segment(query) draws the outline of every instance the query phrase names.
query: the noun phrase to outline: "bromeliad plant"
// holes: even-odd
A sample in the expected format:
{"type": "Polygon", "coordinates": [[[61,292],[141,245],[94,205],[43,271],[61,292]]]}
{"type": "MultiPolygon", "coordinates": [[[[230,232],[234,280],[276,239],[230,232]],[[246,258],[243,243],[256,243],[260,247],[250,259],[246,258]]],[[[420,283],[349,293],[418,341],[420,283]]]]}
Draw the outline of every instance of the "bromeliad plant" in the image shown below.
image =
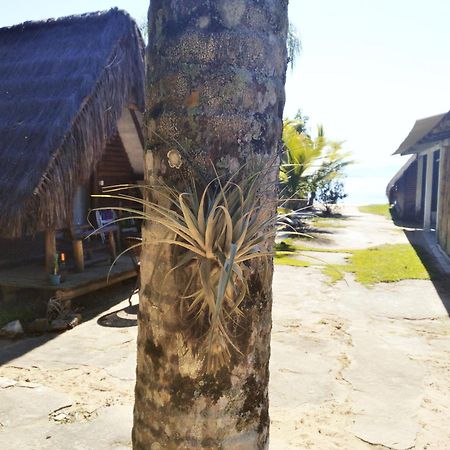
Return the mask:
{"type": "Polygon", "coordinates": [[[180,296],[181,319],[187,324],[187,329],[203,341],[202,346],[207,372],[214,373],[231,362],[232,349],[238,352],[231,330],[237,319],[243,315],[241,305],[248,292],[249,261],[256,258],[266,259],[272,253],[264,249],[264,243],[274,232],[276,218],[275,214],[268,215],[259,202],[262,186],[262,175],[247,177],[238,184],[230,180],[224,183],[218,175],[201,189],[193,179],[188,190],[182,191],[164,185],[147,189],[165,201],[158,203],[151,200],[135,198],[123,192],[128,186],[107,187],[105,196],[139,203],[144,207],[144,211],[127,208],[116,208],[138,218],[162,225],[170,232],[171,237],[156,240],[155,243],[175,245],[181,250],[176,263],[169,273],[189,273],[180,296]]]}

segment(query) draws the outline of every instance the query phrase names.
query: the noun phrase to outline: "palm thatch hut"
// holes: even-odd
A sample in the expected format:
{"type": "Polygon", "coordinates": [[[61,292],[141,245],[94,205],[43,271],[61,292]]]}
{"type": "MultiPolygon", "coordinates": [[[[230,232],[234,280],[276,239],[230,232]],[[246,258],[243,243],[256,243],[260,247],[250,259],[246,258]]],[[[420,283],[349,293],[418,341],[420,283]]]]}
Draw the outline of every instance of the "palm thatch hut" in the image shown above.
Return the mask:
{"type": "Polygon", "coordinates": [[[143,177],[143,142],[139,116],[144,106],[144,45],[136,23],[124,11],[113,10],[37,22],[31,22],[0,29],[0,256],[0,264],[23,260],[29,261],[46,253],[47,270],[52,261],[57,246],[56,239],[67,229],[76,241],[73,251],[78,260],[81,238],[73,235],[86,221],[87,212],[91,204],[90,194],[99,192],[104,184],[135,182],[143,177]]]}

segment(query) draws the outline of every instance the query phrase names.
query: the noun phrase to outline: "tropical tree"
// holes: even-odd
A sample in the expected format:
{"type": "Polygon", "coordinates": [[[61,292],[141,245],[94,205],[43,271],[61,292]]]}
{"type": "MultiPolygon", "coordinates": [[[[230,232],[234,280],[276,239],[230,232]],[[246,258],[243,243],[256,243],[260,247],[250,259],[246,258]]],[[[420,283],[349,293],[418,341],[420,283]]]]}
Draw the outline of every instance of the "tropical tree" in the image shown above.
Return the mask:
{"type": "Polygon", "coordinates": [[[141,262],[141,288],[139,312],[137,367],[133,435],[133,449],[205,448],[210,449],[267,448],[269,431],[268,388],[272,296],[271,292],[272,264],[266,253],[272,246],[273,238],[265,230],[275,212],[277,168],[274,164],[281,139],[285,73],[287,65],[287,0],[266,1],[240,0],[203,1],[179,0],[175,2],[152,0],[149,9],[149,41],[147,50],[146,181],[152,188],[146,189],[145,212],[150,218],[143,228],[144,245],[141,262]],[[238,250],[243,234],[251,241],[244,249],[238,250]],[[207,238],[210,228],[217,238],[207,238]],[[264,177],[254,177],[262,169],[264,177]]]}
{"type": "Polygon", "coordinates": [[[332,188],[333,185],[339,186],[338,190],[340,195],[336,196],[336,200],[334,204],[338,201],[346,197],[344,193],[344,185],[342,180],[345,176],[345,168],[349,165],[353,164],[353,160],[350,159],[351,154],[342,150],[342,142],[334,141],[327,141],[327,144],[320,159],[319,165],[313,173],[309,176],[307,185],[310,193],[309,202],[310,206],[315,199],[318,191],[327,191],[331,189],[333,192],[337,190],[332,188]]]}
{"type": "Polygon", "coordinates": [[[297,131],[305,126],[301,120],[286,120],[283,125],[283,141],[285,150],[280,168],[281,197],[288,200],[295,205],[298,201],[307,197],[310,190],[308,173],[322,156],[327,143],[323,131],[323,127],[318,127],[317,137],[313,139],[304,131],[297,131]]]}
{"type": "Polygon", "coordinates": [[[289,63],[291,70],[293,70],[295,65],[296,60],[300,53],[302,48],[301,41],[296,28],[292,23],[289,23],[287,38],[288,64],[289,63]]]}
{"type": "Polygon", "coordinates": [[[318,188],[318,199],[322,204],[324,208],[324,215],[327,216],[331,215],[334,211],[334,209],[339,201],[347,197],[347,195],[344,191],[344,186],[343,182],[335,179],[330,179],[332,180],[327,180],[320,184],[318,188]]]}
{"type": "Polygon", "coordinates": [[[343,177],[345,167],[353,162],[349,158],[350,154],[342,149],[342,142],[326,139],[323,126],[319,125],[317,131],[317,136],[313,139],[307,130],[306,125],[308,118],[299,112],[294,120],[284,120],[283,135],[284,150],[280,171],[280,177],[281,197],[296,209],[303,204],[298,201],[308,199],[308,206],[315,200],[317,190],[333,180],[343,177]]]}
{"type": "Polygon", "coordinates": [[[310,135],[308,131],[308,122],[310,118],[306,115],[299,109],[296,114],[294,118],[295,124],[295,129],[300,133],[305,133],[306,135],[310,137],[310,135]]]}

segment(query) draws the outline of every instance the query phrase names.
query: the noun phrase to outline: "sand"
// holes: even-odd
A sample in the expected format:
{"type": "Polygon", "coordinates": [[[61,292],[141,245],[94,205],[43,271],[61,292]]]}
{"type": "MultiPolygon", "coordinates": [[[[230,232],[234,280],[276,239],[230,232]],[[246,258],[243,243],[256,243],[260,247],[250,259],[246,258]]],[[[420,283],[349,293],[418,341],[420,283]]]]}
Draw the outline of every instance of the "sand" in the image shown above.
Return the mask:
{"type": "MultiPolygon", "coordinates": [[[[351,276],[331,286],[318,267],[297,267],[277,266],[275,273],[270,393],[271,435],[270,449],[429,449],[441,450],[450,449],[450,320],[444,303],[448,301],[447,291],[437,290],[431,281],[404,281],[367,288],[355,282],[351,276]]],[[[106,313],[125,308],[129,286],[98,294],[98,307],[90,319],[69,332],[63,334],[0,342],[0,447],[10,450],[41,449],[130,449],[135,361],[136,309],[128,309],[112,321],[98,320],[106,313]],[[101,306],[105,300],[110,306],[101,306]]],[[[345,211],[350,217],[337,229],[328,228],[327,240],[311,242],[312,247],[343,248],[363,248],[378,244],[407,242],[404,233],[385,218],[359,213],[353,208],[345,211]]]]}

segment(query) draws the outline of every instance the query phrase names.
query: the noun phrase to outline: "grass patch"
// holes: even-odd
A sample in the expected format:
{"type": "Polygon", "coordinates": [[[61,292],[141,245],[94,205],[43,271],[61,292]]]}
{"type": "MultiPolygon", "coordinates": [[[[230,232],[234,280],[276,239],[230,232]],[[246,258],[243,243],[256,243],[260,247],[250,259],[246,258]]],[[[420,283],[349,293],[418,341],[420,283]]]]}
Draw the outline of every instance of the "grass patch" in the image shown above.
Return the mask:
{"type": "Polygon", "coordinates": [[[310,225],[317,228],[341,228],[345,227],[345,225],[338,222],[343,220],[342,218],[324,217],[314,217],[309,220],[310,225]]]}
{"type": "MultiPolygon", "coordinates": [[[[348,259],[349,263],[345,265],[333,266],[339,271],[353,273],[357,282],[367,285],[384,282],[396,282],[407,279],[430,279],[430,275],[417,254],[414,248],[409,244],[387,244],[377,247],[360,250],[354,250],[348,259]]],[[[323,272],[330,277],[332,282],[341,279],[334,271],[333,267],[324,267],[323,272]]]]}
{"type": "Polygon", "coordinates": [[[354,252],[354,250],[348,249],[335,249],[316,247],[312,247],[296,245],[296,250],[302,252],[310,252],[331,253],[348,253],[350,254],[354,252]]]}
{"type": "Polygon", "coordinates": [[[435,257],[430,254],[428,250],[424,248],[419,245],[412,244],[415,251],[427,270],[431,280],[439,280],[447,278],[443,272],[440,266],[435,257]]]}
{"type": "Polygon", "coordinates": [[[334,249],[304,246],[297,243],[292,239],[286,239],[276,244],[275,264],[303,267],[314,265],[322,266],[322,272],[329,278],[331,283],[344,279],[344,273],[353,273],[357,282],[368,285],[384,282],[396,282],[407,279],[430,279],[434,271],[431,265],[428,270],[422,262],[424,258],[420,251],[409,244],[388,244],[366,249],[334,249]],[[306,252],[303,256],[307,258],[307,252],[337,253],[348,253],[348,263],[339,265],[316,262],[309,262],[293,258],[294,255],[302,256],[302,252],[306,252]]]}
{"type": "Polygon", "coordinates": [[[392,218],[390,207],[388,204],[371,204],[367,205],[359,206],[358,208],[360,212],[372,214],[379,215],[383,216],[389,219],[393,219],[392,218]]]}
{"type": "Polygon", "coordinates": [[[301,260],[285,256],[277,257],[277,255],[274,259],[274,264],[277,265],[285,265],[299,267],[307,267],[311,266],[311,263],[301,260]]]}
{"type": "Polygon", "coordinates": [[[0,328],[10,322],[16,320],[20,320],[22,323],[30,321],[36,317],[36,313],[35,309],[30,306],[20,305],[3,305],[0,310],[0,328]]]}
{"type": "Polygon", "coordinates": [[[298,267],[308,267],[312,264],[306,261],[294,258],[295,253],[291,251],[277,251],[275,252],[274,263],[276,265],[286,265],[298,267]]]}
{"type": "Polygon", "coordinates": [[[288,252],[292,253],[296,251],[296,247],[292,239],[285,239],[277,243],[275,243],[274,248],[276,252],[276,254],[283,252],[288,252]]]}
{"type": "Polygon", "coordinates": [[[323,274],[329,277],[329,283],[332,284],[338,281],[340,281],[344,279],[344,272],[342,269],[343,266],[339,266],[331,265],[327,264],[329,265],[324,266],[322,270],[323,274]]]}
{"type": "Polygon", "coordinates": [[[282,241],[276,244],[275,245],[275,251],[300,252],[304,251],[311,252],[336,253],[353,253],[354,250],[348,249],[334,249],[318,247],[311,247],[303,245],[296,243],[294,239],[287,238],[282,241]]]}
{"type": "MultiPolygon", "coordinates": [[[[325,261],[321,261],[317,258],[313,258],[305,254],[302,255],[302,252],[314,252],[312,251],[322,252],[337,253],[342,251],[329,250],[331,249],[311,248],[295,244],[292,239],[287,239],[275,244],[275,248],[274,263],[277,265],[288,265],[300,267],[308,267],[312,265],[318,265],[327,264],[325,261]],[[294,258],[294,256],[301,256],[315,260],[312,262],[294,258]]],[[[349,250],[344,250],[341,252],[352,252],[349,250]]]]}

